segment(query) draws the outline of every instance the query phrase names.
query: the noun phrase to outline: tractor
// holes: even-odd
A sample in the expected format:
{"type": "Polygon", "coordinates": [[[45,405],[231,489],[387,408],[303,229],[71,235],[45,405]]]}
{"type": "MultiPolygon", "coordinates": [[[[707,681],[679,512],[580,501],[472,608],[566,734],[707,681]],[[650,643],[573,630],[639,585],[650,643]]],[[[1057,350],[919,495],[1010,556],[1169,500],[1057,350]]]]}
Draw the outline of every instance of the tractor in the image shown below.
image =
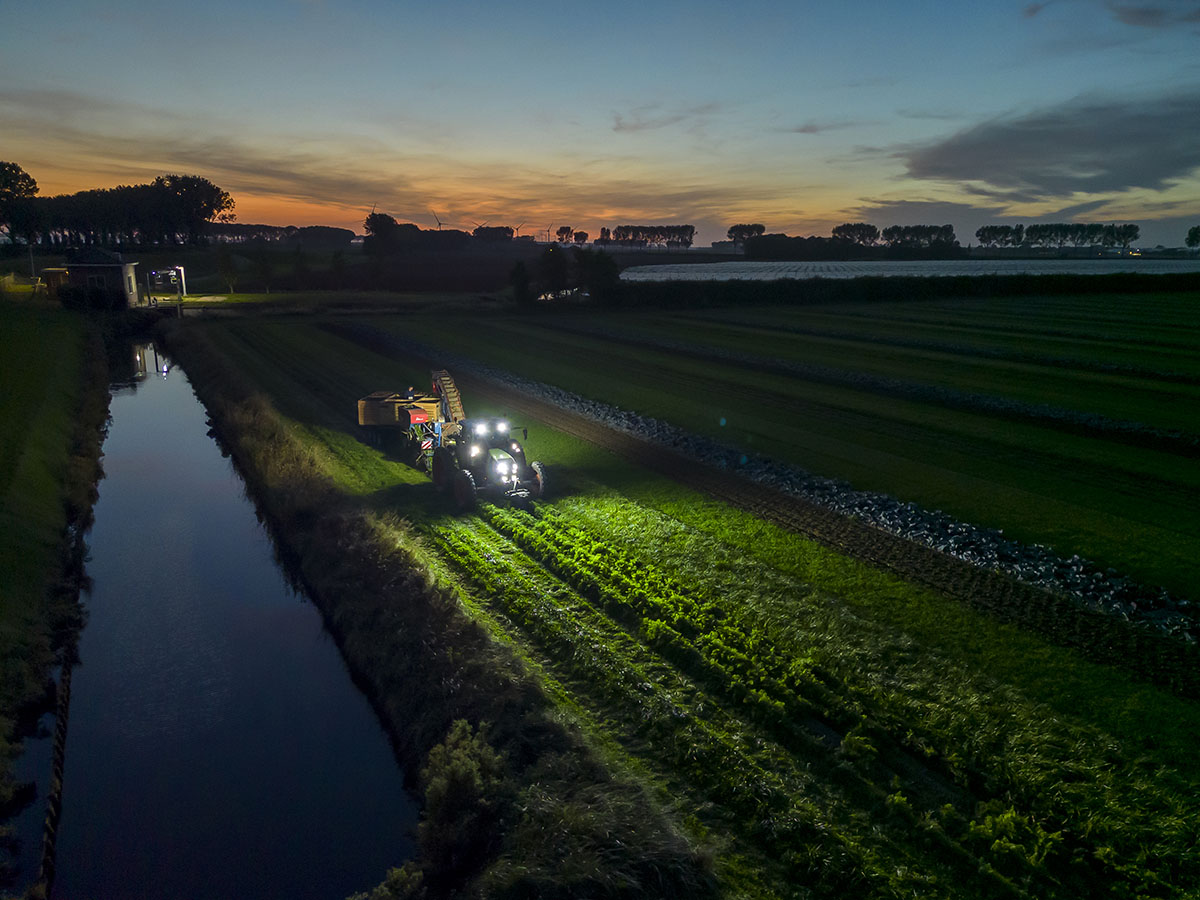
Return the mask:
{"type": "MultiPolygon", "coordinates": [[[[458,429],[443,429],[442,445],[433,451],[432,476],[435,486],[442,491],[452,490],[456,505],[461,509],[474,508],[479,494],[494,498],[525,501],[542,497],[545,491],[546,479],[545,469],[539,461],[527,462],[524,451],[508,422],[500,418],[468,418],[458,423],[458,429]]],[[[522,429],[522,437],[527,439],[527,429],[522,429]]]]}
{"type": "MultiPolygon", "coordinates": [[[[431,392],[420,393],[411,388],[403,392],[378,391],[358,400],[358,421],[374,444],[395,447],[409,461],[430,471],[435,485],[440,491],[451,491],[460,510],[473,508],[480,493],[494,498],[524,501],[544,496],[546,475],[540,462],[527,463],[523,448],[506,420],[499,418],[466,418],[458,388],[446,370],[433,371],[431,392]]],[[[523,439],[527,439],[527,429],[521,429],[523,439]]]]}

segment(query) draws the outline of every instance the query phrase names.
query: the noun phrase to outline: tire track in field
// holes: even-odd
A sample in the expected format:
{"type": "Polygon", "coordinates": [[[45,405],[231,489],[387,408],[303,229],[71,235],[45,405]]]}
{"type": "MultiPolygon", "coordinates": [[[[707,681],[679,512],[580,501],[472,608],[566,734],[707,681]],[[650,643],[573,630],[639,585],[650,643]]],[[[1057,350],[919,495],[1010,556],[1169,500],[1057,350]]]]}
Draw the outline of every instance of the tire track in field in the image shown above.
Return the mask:
{"type": "MultiPolygon", "coordinates": [[[[1089,660],[1124,670],[1187,699],[1200,699],[1200,652],[1194,647],[1114,617],[1080,607],[1067,599],[1002,574],[979,567],[791,495],[696,462],[660,444],[653,444],[478,374],[460,370],[454,376],[461,389],[542,421],[552,428],[594,444],[650,470],[822,544],[839,553],[862,560],[955,599],[1004,622],[1036,632],[1056,644],[1073,649],[1089,660]]],[[[383,354],[400,354],[436,368],[435,361],[418,354],[393,336],[363,328],[329,325],[331,331],[383,354]]]]}

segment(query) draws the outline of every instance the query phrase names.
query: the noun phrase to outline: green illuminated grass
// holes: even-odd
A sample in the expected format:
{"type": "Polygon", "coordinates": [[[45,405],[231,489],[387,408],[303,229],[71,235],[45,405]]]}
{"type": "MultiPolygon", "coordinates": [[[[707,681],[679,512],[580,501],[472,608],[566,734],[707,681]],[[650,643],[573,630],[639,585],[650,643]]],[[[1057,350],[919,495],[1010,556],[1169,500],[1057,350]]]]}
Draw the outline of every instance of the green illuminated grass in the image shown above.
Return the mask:
{"type": "MultiPolygon", "coordinates": [[[[1002,529],[1017,540],[1048,545],[1064,556],[1077,554],[1192,599],[1200,582],[1200,519],[1192,514],[1200,492],[1196,452],[1072,432],[1045,421],[999,418],[987,409],[956,408],[843,383],[822,382],[713,359],[707,360],[561,329],[558,319],[493,319],[486,330],[420,317],[381,322],[382,326],[627,409],[868,489],[890,494],[977,524],[1002,529]]],[[[971,348],[995,340],[1000,324],[990,324],[980,303],[945,315],[955,325],[957,353],[895,346],[895,340],[929,341],[931,325],[920,322],[907,331],[906,311],[934,320],[943,310],[925,311],[925,304],[712,311],[687,315],[611,314],[600,323],[622,333],[683,341],[696,348],[715,347],[822,366],[851,375],[861,371],[922,386],[949,386],[955,389],[1196,432],[1192,410],[1200,399],[1200,383],[1187,383],[1188,366],[1200,367],[1200,339],[1188,321],[1189,302],[1170,296],[1158,321],[1148,305],[1130,314],[1130,337],[1113,337],[1118,324],[1095,324],[1087,315],[1120,309],[1119,298],[1085,298],[1090,307],[1068,318],[1072,305],[1057,297],[1059,319],[1048,318],[1040,299],[1003,303],[1010,319],[1029,311],[1029,340],[1079,327],[1082,356],[1074,369],[1059,336],[1055,364],[973,358],[971,348]],[[1138,374],[1097,371],[1097,357],[1114,345],[1131,346],[1142,340],[1138,374]],[[1175,356],[1164,361],[1157,349],[1172,342],[1175,356]],[[723,325],[725,320],[753,324],[754,330],[723,325]],[[818,334],[789,334],[781,329],[802,327],[818,334]],[[826,337],[851,333],[858,326],[863,338],[826,337]],[[1160,368],[1184,381],[1153,375],[1160,368]]],[[[1132,365],[1114,349],[1111,365],[1132,365]]]]}
{"type": "MultiPolygon", "coordinates": [[[[530,512],[484,506],[476,516],[456,517],[423,477],[355,440],[354,401],[368,391],[424,381],[423,368],[383,357],[303,323],[247,321],[201,327],[284,416],[297,453],[316,466],[352,501],[403,516],[411,525],[393,525],[397,539],[420,547],[437,579],[452,585],[497,637],[518,648],[618,765],[650,781],[692,815],[690,828],[725,848],[717,869],[727,890],[766,894],[806,885],[816,896],[1011,896],[1183,896],[1200,886],[1200,860],[1191,837],[1200,823],[1200,773],[1192,749],[1200,732],[1198,706],[1078,658],[1074,654],[685,489],[530,420],[527,450],[549,464],[555,497],[530,512]]],[[[505,413],[481,397],[467,397],[471,414],[505,413]]]]}

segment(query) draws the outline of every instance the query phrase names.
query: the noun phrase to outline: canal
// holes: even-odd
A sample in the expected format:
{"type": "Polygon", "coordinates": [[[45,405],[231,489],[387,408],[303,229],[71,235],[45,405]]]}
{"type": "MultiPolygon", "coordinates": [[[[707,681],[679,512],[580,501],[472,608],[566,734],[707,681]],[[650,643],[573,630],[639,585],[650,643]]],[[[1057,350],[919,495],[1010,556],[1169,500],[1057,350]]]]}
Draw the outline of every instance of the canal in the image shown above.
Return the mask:
{"type": "Polygon", "coordinates": [[[315,607],[289,586],[236,472],[210,436],[204,410],[181,371],[147,345],[135,348],[142,373],[114,387],[87,570],[93,582],[73,680],[53,897],[334,898],[369,889],[411,854],[415,808],[382,727],[364,697],[355,687],[315,607]]]}

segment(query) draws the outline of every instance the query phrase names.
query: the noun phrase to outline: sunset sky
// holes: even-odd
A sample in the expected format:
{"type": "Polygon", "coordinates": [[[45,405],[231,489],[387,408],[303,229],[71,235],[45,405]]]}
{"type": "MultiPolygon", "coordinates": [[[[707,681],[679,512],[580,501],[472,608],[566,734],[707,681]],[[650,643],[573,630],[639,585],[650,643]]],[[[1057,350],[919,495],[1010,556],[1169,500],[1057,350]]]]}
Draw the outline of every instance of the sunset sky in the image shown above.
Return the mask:
{"type": "Polygon", "coordinates": [[[47,0],[5,4],[0,21],[0,159],[16,161],[38,181],[42,195],[144,182],[163,172],[203,175],[234,195],[238,222],[360,227],[373,205],[401,221],[470,229],[477,223],[520,225],[523,235],[566,224],[590,232],[624,223],[692,223],[703,246],[738,222],[763,222],[771,232],[825,235],[840,222],[953,224],[965,245],[981,224],[1044,221],[1135,221],[1142,227],[1142,245],[1181,245],[1188,226],[1200,223],[1200,1],[1147,3],[1053,0],[1043,3],[831,2],[480,3],[385,0],[155,0],[47,0]]]}

